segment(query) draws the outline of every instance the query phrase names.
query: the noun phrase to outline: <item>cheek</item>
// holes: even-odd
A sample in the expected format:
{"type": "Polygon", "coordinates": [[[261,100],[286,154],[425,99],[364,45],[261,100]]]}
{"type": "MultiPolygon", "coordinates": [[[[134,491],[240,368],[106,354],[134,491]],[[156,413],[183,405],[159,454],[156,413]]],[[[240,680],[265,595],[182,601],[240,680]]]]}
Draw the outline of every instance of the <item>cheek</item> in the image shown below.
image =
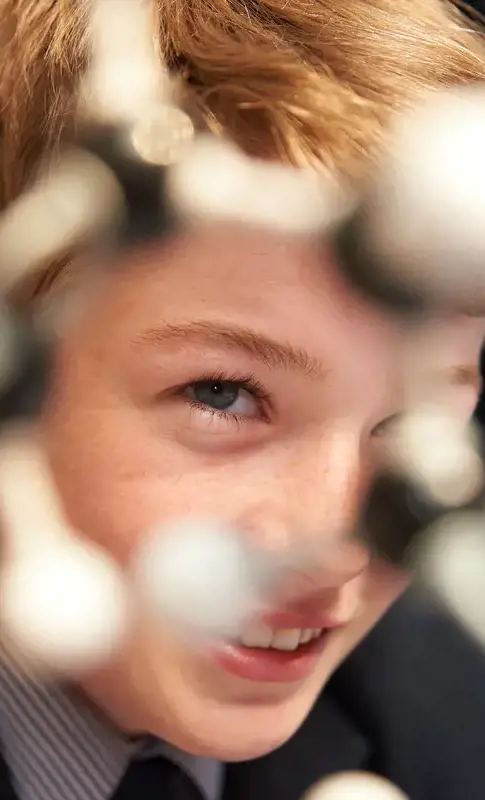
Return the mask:
{"type": "Polygon", "coordinates": [[[161,422],[162,411],[138,409],[124,396],[118,381],[110,376],[108,359],[95,347],[89,351],[89,358],[81,358],[74,345],[62,354],[52,398],[43,420],[47,446],[55,477],[70,521],[78,529],[110,550],[123,562],[127,559],[137,539],[149,527],[171,516],[199,513],[237,519],[258,507],[269,507],[291,531],[303,529],[315,530],[342,529],[351,526],[371,476],[371,464],[359,446],[359,434],[368,405],[374,409],[377,402],[371,389],[345,392],[344,399],[352,407],[342,409],[341,392],[338,413],[326,410],[325,419],[312,420],[313,427],[303,435],[299,429],[286,442],[276,441],[243,458],[231,455],[217,465],[208,457],[177,444],[161,422]]]}
{"type": "Polygon", "coordinates": [[[78,529],[110,550],[123,562],[127,559],[137,539],[149,527],[170,517],[195,513],[206,515],[218,514],[232,518],[260,497],[263,474],[274,474],[274,469],[263,459],[259,459],[259,465],[241,470],[237,464],[229,463],[222,467],[214,468],[150,427],[143,414],[134,413],[133,409],[86,407],[79,399],[78,404],[70,403],[69,412],[52,410],[45,417],[46,442],[55,478],[70,521],[78,529]]]}
{"type": "Polygon", "coordinates": [[[256,509],[269,509],[272,527],[278,521],[292,534],[301,530],[347,530],[352,526],[371,474],[370,464],[362,461],[357,437],[342,433],[282,443],[276,442],[242,458],[233,457],[217,464],[193,453],[154,431],[143,413],[127,408],[117,408],[105,398],[103,408],[79,394],[67,407],[65,403],[46,416],[46,436],[52,467],[71,523],[86,535],[108,548],[120,561],[126,561],[138,539],[147,528],[170,517],[189,514],[218,515],[230,519],[244,519],[256,509]]]}

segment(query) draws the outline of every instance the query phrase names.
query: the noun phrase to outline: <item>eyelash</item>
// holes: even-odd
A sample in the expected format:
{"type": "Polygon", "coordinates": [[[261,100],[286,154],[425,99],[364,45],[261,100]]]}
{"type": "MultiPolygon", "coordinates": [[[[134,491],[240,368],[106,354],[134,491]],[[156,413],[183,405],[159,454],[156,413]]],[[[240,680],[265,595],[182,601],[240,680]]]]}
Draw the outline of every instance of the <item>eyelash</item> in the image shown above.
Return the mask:
{"type": "Polygon", "coordinates": [[[269,415],[263,410],[271,404],[271,396],[253,374],[228,374],[222,371],[218,371],[201,375],[177,388],[174,393],[184,398],[190,407],[199,411],[203,409],[205,413],[238,426],[244,423],[253,423],[261,420],[227,411],[215,409],[209,406],[184,396],[184,392],[189,388],[199,383],[212,382],[216,383],[223,382],[236,384],[241,389],[250,393],[257,401],[264,422],[269,422],[269,415]]]}

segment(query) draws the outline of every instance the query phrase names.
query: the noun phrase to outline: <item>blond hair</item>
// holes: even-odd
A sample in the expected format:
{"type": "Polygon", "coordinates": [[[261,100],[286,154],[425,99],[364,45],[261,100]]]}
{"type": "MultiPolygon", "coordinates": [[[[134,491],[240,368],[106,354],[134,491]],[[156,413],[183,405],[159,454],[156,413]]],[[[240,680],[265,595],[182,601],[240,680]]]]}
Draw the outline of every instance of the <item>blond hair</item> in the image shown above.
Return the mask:
{"type": "MultiPolygon", "coordinates": [[[[337,169],[354,178],[364,174],[378,149],[390,114],[416,99],[429,88],[485,79],[485,45],[481,31],[446,0],[154,0],[158,8],[160,48],[171,71],[179,76],[183,106],[214,131],[226,133],[250,154],[337,169]]],[[[41,156],[56,149],[63,134],[73,126],[76,89],[86,63],[89,6],[79,0],[3,0],[0,24],[1,63],[0,68],[0,106],[2,110],[2,132],[0,158],[0,206],[12,200],[31,179],[41,156]]]]}

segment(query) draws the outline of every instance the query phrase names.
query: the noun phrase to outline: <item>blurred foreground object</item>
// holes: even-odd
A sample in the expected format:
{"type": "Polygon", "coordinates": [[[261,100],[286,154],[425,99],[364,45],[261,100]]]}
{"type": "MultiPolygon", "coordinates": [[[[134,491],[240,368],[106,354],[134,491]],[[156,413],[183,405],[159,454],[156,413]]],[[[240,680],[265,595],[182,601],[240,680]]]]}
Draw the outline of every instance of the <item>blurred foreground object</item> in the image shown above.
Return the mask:
{"type": "Polygon", "coordinates": [[[309,790],[304,796],[303,800],[409,800],[398,788],[379,776],[363,772],[350,772],[337,774],[324,779],[309,790]]]}
{"type": "MultiPolygon", "coordinates": [[[[67,143],[56,164],[0,219],[0,292],[6,294],[46,263],[77,248],[96,255],[96,264],[112,263],[116,251],[153,238],[175,235],[180,227],[225,220],[334,242],[342,270],[373,297],[406,314],[411,332],[430,309],[485,314],[485,164],[481,155],[485,138],[485,91],[482,87],[432,95],[429,101],[404,118],[363,196],[354,198],[335,178],[250,159],[229,142],[197,132],[192,121],[178,105],[168,71],[161,65],[152,31],[151,5],[143,0],[96,0],[91,10],[92,62],[81,91],[80,120],[76,141],[67,143]]],[[[0,448],[0,496],[3,500],[2,567],[0,574],[0,616],[3,628],[25,656],[54,671],[73,673],[101,662],[121,644],[132,614],[145,613],[148,606],[163,619],[180,620],[199,631],[232,632],[246,615],[261,608],[268,586],[285,579],[288,568],[299,564],[302,553],[289,553],[287,561],[275,563],[229,534],[223,523],[208,527],[195,517],[184,530],[162,528],[154,535],[148,532],[128,577],[103,553],[87,546],[63,518],[33,427],[28,427],[13,441],[7,426],[0,448]]],[[[392,459],[397,469],[445,505],[459,505],[481,486],[482,470],[472,433],[436,407],[418,405],[410,375],[409,400],[397,432],[392,459]]],[[[31,425],[41,407],[49,359],[40,358],[55,342],[34,350],[41,338],[38,326],[22,320],[33,359],[25,359],[20,345],[10,346],[7,328],[2,340],[4,375],[41,387],[28,411],[31,425]]],[[[16,423],[22,404],[11,401],[0,422],[16,423]]]]}
{"type": "Polygon", "coordinates": [[[425,583],[435,591],[471,635],[485,648],[485,514],[481,511],[464,511],[446,515],[421,532],[416,542],[412,557],[418,571],[425,583]]]}
{"type": "Polygon", "coordinates": [[[3,636],[10,640],[21,656],[32,662],[42,671],[72,674],[92,667],[109,657],[127,631],[129,614],[128,592],[120,570],[104,551],[74,533],[63,518],[59,502],[34,431],[28,429],[16,434],[4,434],[0,441],[0,498],[3,515],[7,522],[3,530],[3,561],[0,571],[0,615],[3,636]]]}
{"type": "Polygon", "coordinates": [[[354,279],[383,300],[399,307],[417,311],[431,307],[439,307],[467,314],[485,315],[485,230],[483,222],[485,203],[485,160],[483,156],[483,144],[485,140],[485,88],[481,85],[431,94],[426,101],[398,119],[388,150],[381,160],[356,210],[336,235],[341,258],[354,279]]]}
{"type": "Polygon", "coordinates": [[[411,480],[417,491],[425,495],[431,502],[444,507],[463,506],[477,496],[483,484],[483,463],[479,453],[479,438],[472,423],[443,405],[429,403],[416,408],[404,414],[391,428],[388,435],[387,452],[387,465],[403,477],[411,480]]]}

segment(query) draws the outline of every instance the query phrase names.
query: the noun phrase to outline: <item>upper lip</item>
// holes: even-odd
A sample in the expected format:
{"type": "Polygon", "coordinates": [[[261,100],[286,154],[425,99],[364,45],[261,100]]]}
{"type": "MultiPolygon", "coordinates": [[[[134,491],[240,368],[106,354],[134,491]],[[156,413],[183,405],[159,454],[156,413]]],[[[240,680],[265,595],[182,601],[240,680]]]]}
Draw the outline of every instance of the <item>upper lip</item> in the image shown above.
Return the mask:
{"type": "Polygon", "coordinates": [[[287,612],[273,612],[275,613],[266,614],[261,617],[261,622],[273,628],[296,629],[307,629],[314,628],[329,629],[341,626],[343,622],[321,612],[317,612],[302,614],[287,612]]]}

